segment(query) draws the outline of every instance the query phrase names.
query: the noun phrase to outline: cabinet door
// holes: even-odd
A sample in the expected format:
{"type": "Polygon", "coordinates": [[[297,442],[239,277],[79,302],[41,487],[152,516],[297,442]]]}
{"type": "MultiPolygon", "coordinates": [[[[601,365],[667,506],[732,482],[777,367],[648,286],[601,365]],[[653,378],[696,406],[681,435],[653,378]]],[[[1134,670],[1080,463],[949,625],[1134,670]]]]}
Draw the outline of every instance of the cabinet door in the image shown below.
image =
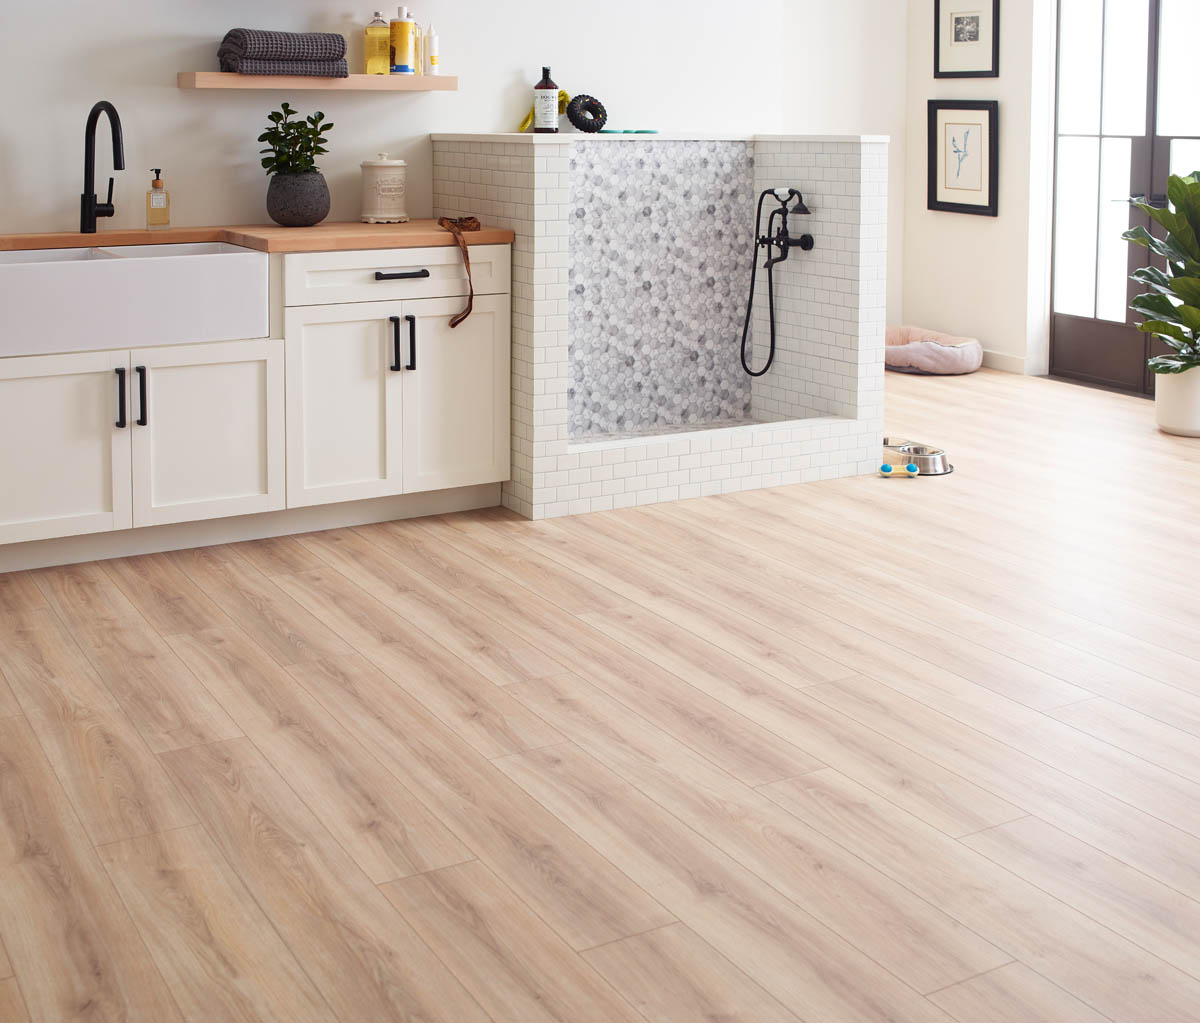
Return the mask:
{"type": "MultiPolygon", "coordinates": [[[[510,475],[510,307],[508,295],[476,296],[472,316],[455,328],[449,328],[449,319],[463,308],[463,298],[414,300],[404,303],[403,314],[413,317],[415,368],[403,371],[403,396],[404,490],[414,492],[507,480],[510,475]]],[[[405,366],[410,360],[408,326],[405,322],[404,346],[405,366]]]]}
{"type": "Polygon", "coordinates": [[[400,430],[401,372],[394,370],[396,322],[403,327],[401,302],[366,303],[290,308],[285,317],[287,397],[288,507],[394,495],[402,491],[400,430]]]}
{"type": "Polygon", "coordinates": [[[118,425],[122,395],[122,378],[128,376],[129,352],[123,351],[0,359],[0,544],[130,528],[131,518],[129,430],[118,425]]]}
{"type": "Polygon", "coordinates": [[[132,354],[133,371],[130,380],[133,441],[134,525],[142,526],[278,510],[284,507],[284,455],[283,342],[278,340],[254,340],[136,350],[132,354]]]}

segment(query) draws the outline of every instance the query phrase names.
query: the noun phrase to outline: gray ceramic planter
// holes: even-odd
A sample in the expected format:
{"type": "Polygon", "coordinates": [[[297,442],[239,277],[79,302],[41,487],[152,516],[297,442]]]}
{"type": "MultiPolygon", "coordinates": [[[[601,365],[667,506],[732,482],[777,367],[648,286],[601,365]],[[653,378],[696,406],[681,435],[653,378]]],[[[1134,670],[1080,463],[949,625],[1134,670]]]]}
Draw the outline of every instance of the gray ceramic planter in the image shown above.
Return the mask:
{"type": "Polygon", "coordinates": [[[266,198],[267,211],[271,219],[282,226],[293,227],[304,227],[316,225],[328,215],[330,208],[330,195],[326,181],[320,172],[315,170],[297,174],[276,174],[271,177],[266,198]]]}

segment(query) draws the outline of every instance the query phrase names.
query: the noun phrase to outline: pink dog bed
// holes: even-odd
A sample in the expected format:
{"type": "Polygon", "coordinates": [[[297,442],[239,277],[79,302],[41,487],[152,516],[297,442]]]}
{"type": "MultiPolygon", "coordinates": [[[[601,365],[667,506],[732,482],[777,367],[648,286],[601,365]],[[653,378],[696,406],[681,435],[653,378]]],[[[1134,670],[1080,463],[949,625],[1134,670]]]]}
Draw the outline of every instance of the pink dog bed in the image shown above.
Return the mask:
{"type": "Polygon", "coordinates": [[[935,331],[909,326],[887,327],[886,334],[885,365],[889,369],[900,372],[939,375],[955,375],[971,373],[979,369],[982,363],[982,347],[977,339],[956,337],[935,331]]]}

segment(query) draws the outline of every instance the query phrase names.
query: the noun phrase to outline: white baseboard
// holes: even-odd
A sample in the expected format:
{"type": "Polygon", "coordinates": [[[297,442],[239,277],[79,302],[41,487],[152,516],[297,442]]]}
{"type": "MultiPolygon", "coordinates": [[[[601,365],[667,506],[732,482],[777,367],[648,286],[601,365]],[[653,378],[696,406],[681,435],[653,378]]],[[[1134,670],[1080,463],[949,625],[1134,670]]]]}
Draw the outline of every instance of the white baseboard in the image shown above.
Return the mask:
{"type": "Polygon", "coordinates": [[[322,505],[258,514],[5,545],[0,545],[0,573],[226,543],[495,506],[500,505],[500,484],[484,484],[475,486],[351,502],[322,505]]]}
{"type": "Polygon", "coordinates": [[[1024,375],[1027,371],[1025,358],[997,352],[985,349],[983,355],[983,365],[988,368],[1024,375]]]}

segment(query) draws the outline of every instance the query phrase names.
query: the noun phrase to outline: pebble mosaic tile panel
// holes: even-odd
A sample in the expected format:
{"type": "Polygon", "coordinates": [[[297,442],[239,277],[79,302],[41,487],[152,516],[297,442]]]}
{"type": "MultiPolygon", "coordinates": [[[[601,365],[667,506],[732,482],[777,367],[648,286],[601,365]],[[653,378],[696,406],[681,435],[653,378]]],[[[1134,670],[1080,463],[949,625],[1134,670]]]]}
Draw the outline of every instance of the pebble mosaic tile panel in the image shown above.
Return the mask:
{"type": "Polygon", "coordinates": [[[627,142],[620,144],[579,141],[570,159],[568,301],[570,384],[568,392],[569,433],[579,438],[746,418],[750,411],[752,385],[739,366],[739,344],[746,304],[754,201],[754,169],[751,143],[734,141],[627,142]]]}

